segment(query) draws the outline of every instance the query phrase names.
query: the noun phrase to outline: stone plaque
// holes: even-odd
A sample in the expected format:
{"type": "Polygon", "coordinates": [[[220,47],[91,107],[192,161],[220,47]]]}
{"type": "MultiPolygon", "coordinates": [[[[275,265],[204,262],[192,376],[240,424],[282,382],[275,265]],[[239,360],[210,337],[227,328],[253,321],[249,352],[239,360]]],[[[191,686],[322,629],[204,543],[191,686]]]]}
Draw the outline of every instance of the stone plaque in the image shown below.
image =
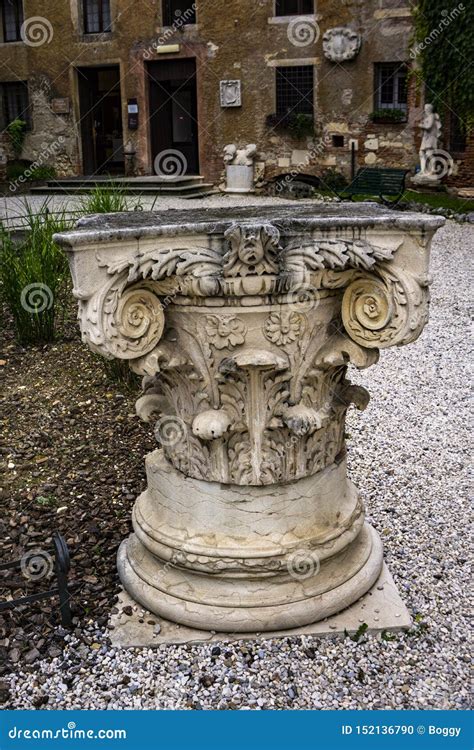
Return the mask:
{"type": "Polygon", "coordinates": [[[334,62],[343,62],[353,59],[359,52],[361,45],[361,38],[358,33],[349,28],[343,27],[338,27],[327,30],[323,37],[323,50],[326,58],[334,62]]]}
{"type": "Polygon", "coordinates": [[[237,107],[241,106],[241,80],[226,80],[220,82],[220,101],[221,107],[237,107]]]}

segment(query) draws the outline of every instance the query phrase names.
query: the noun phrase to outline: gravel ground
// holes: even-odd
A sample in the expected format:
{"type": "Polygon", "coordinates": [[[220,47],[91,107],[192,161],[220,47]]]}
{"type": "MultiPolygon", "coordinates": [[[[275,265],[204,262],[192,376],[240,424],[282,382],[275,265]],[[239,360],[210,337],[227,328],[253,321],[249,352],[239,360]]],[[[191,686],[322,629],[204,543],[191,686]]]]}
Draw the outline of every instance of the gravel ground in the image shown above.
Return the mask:
{"type": "MultiPolygon", "coordinates": [[[[466,338],[469,292],[468,264],[474,235],[474,228],[449,222],[437,235],[433,248],[431,321],[416,344],[382,353],[380,364],[363,373],[353,372],[351,378],[369,388],[372,399],[365,413],[351,413],[348,421],[350,473],[367,503],[368,516],[384,539],[386,560],[405,601],[416,621],[411,631],[385,639],[371,635],[359,639],[299,637],[206,645],[163,646],[156,650],[116,650],[109,646],[102,623],[118,586],[112,561],[118,539],[126,532],[130,507],[143,479],[140,457],[148,448],[149,436],[126,416],[133,397],[119,391],[75,340],[20,355],[12,345],[13,376],[7,383],[7,395],[19,413],[20,426],[12,429],[12,442],[24,440],[26,427],[37,429],[37,392],[48,391],[47,399],[66,412],[64,447],[59,423],[49,455],[59,457],[53,472],[59,490],[73,495],[75,478],[67,478],[71,465],[61,466],[75,442],[71,438],[87,420],[90,437],[81,436],[87,469],[82,501],[72,503],[68,512],[79,519],[69,534],[73,541],[78,533],[90,561],[79,563],[76,572],[89,563],[92,582],[86,592],[91,601],[99,578],[102,605],[76,609],[78,624],[71,636],[49,622],[47,636],[40,616],[39,632],[32,632],[28,618],[15,618],[21,632],[18,663],[0,681],[0,699],[11,708],[222,708],[343,708],[468,709],[470,662],[467,591],[469,587],[468,425],[467,411],[468,360],[466,338]],[[106,476],[107,492],[100,490],[96,465],[87,466],[88,452],[83,443],[100,447],[100,475],[106,476]],[[55,369],[65,358],[78,377],[62,383],[55,376],[55,369]],[[93,544],[80,529],[89,517],[97,518],[93,544]],[[93,549],[105,526],[109,529],[109,541],[99,555],[93,549]],[[118,426],[120,432],[99,443],[105,420],[106,432],[118,426]],[[69,413],[80,392],[82,407],[76,416],[69,413]],[[131,485],[122,487],[124,461],[131,485]],[[109,528],[118,504],[114,529],[109,528]],[[86,404],[93,392],[97,403],[86,404]],[[22,409],[28,412],[22,425],[22,409]],[[26,393],[17,387],[26,383],[26,393]]],[[[40,529],[53,522],[57,509],[41,522],[33,501],[50,475],[40,462],[33,475],[19,472],[9,487],[18,500],[6,513],[25,513],[40,529]]],[[[1,644],[9,655],[16,633],[7,624],[1,644]]],[[[218,196],[205,202],[210,206],[223,200],[218,196]]]]}

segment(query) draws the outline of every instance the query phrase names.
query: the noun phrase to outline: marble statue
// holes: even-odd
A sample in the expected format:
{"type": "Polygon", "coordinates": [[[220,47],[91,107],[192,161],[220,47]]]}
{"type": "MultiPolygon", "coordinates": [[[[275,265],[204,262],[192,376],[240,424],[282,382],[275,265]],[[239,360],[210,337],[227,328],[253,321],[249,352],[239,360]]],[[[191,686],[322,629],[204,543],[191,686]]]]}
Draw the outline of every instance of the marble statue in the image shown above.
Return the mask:
{"type": "Polygon", "coordinates": [[[419,124],[420,129],[422,130],[423,134],[419,155],[420,155],[420,174],[432,174],[432,168],[430,161],[434,153],[438,148],[439,139],[441,135],[441,122],[438,114],[434,112],[433,104],[425,104],[423,117],[419,124]]]}
{"type": "Polygon", "coordinates": [[[439,141],[441,134],[441,123],[439,115],[434,112],[433,104],[425,104],[423,116],[419,124],[423,134],[419,153],[420,159],[420,171],[412,178],[412,182],[416,185],[437,186],[445,176],[451,174],[453,166],[453,160],[449,153],[439,148],[439,141]]]}

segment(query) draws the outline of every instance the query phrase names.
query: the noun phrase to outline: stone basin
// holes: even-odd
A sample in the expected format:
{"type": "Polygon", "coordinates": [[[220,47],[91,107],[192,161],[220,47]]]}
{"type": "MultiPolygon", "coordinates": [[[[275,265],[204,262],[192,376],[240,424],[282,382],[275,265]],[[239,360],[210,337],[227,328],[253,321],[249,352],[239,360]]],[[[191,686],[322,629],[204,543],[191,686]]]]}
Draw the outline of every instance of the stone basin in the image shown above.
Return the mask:
{"type": "Polygon", "coordinates": [[[318,205],[277,203],[273,206],[116,214],[86,217],[56,239],[68,252],[83,339],[92,349],[106,357],[128,360],[133,371],[143,376],[143,394],[137,401],[137,414],[154,428],[159,448],[146,457],[147,488],[137,500],[133,512],[134,533],[120,547],[117,566],[124,586],[134,599],[161,617],[196,628],[232,632],[264,631],[300,627],[348,607],[372,587],[382,570],[382,546],[376,531],[368,525],[358,491],[347,477],[344,426],[348,406],[367,407],[368,391],[348,382],[347,365],[364,368],[377,363],[379,349],[413,342],[428,320],[429,250],[434,231],[444,223],[443,218],[409,213],[396,213],[372,203],[318,205]]]}

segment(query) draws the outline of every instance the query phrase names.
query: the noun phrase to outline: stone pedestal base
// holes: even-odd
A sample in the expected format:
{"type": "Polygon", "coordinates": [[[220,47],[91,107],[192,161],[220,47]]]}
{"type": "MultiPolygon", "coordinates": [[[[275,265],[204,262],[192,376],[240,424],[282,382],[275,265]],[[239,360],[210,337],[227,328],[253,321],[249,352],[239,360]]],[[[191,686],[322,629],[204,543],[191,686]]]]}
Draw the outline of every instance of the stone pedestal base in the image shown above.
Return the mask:
{"type": "Polygon", "coordinates": [[[253,166],[237,165],[228,165],[226,168],[226,187],[224,192],[228,193],[249,194],[254,192],[253,184],[254,174],[253,166]]]}
{"type": "Polygon", "coordinates": [[[441,186],[441,179],[438,175],[434,174],[424,174],[418,173],[411,178],[411,183],[415,186],[427,188],[436,189],[441,186]]]}
{"type": "Polygon", "coordinates": [[[236,633],[221,633],[190,628],[154,616],[133,600],[123,588],[119,594],[119,599],[110,617],[108,635],[114,647],[127,648],[150,648],[174,644],[199,643],[228,643],[243,640],[263,640],[293,636],[332,636],[356,633],[362,625],[367,626],[366,633],[395,632],[411,628],[413,623],[410,614],[402,600],[390,573],[384,563],[380,576],[370,590],[353,604],[339,613],[314,623],[290,630],[286,629],[276,631],[236,633]]]}
{"type": "Polygon", "coordinates": [[[382,545],[375,531],[364,522],[364,513],[356,489],[347,479],[344,459],[313,476],[288,484],[269,487],[242,487],[205,482],[184,476],[169,465],[159,450],[147,457],[148,489],[138,498],[133,514],[134,534],[122,544],[118,554],[118,569],[123,585],[133,598],[155,614],[191,627],[226,632],[266,631],[298,627],[320,620],[345,608],[364,594],[378,578],[382,565],[382,545]]]}

